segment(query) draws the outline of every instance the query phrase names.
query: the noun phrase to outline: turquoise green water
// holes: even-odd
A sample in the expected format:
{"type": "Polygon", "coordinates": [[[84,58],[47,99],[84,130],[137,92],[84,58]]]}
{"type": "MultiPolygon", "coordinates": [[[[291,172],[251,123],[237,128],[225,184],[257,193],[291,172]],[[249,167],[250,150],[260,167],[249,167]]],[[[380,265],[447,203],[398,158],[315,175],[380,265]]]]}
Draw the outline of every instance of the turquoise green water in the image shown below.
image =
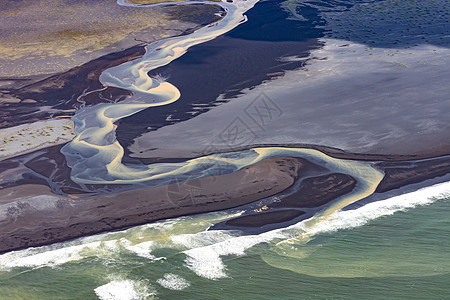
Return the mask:
{"type": "Polygon", "coordinates": [[[254,236],[242,236],[237,233],[221,231],[205,231],[210,225],[232,216],[232,213],[213,213],[175,219],[45,247],[20,251],[0,256],[0,299],[239,299],[387,299],[449,299],[448,283],[450,279],[450,242],[448,238],[450,230],[450,183],[444,183],[411,193],[369,204],[354,210],[338,212],[312,226],[307,226],[305,222],[286,228],[254,236]]]}

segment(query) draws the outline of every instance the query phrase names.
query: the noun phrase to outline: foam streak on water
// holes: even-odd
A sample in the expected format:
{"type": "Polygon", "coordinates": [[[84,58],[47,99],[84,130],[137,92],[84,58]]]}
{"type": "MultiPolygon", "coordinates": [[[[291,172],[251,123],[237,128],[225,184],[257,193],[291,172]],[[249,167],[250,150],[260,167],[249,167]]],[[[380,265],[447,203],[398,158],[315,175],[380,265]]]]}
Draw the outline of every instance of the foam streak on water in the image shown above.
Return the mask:
{"type": "MultiPolygon", "coordinates": [[[[146,53],[141,59],[133,61],[105,70],[99,78],[104,85],[127,89],[135,93],[128,99],[118,104],[103,104],[81,109],[73,118],[76,125],[75,131],[78,136],[61,150],[66,157],[68,164],[72,169],[71,176],[73,180],[81,184],[130,184],[142,182],[152,185],[166,184],[172,182],[174,178],[183,179],[183,176],[195,176],[200,177],[212,175],[219,171],[216,167],[219,164],[229,172],[234,172],[244,167],[258,162],[266,158],[287,156],[307,158],[324,166],[333,171],[348,174],[357,179],[357,185],[350,194],[343,197],[319,217],[325,218],[334,212],[373,193],[383,176],[381,172],[372,167],[370,163],[336,159],[328,156],[318,150],[274,147],[266,148],[258,148],[232,153],[218,154],[202,157],[179,163],[162,163],[145,166],[126,166],[122,162],[124,150],[115,137],[115,121],[149,107],[164,105],[175,101],[181,96],[177,88],[161,79],[150,78],[147,73],[151,70],[167,64],[184,54],[188,48],[212,39],[234,28],[245,20],[244,13],[258,1],[249,1],[221,2],[220,5],[227,10],[227,15],[220,21],[214,24],[200,29],[192,34],[156,42],[146,47],[146,53]]],[[[317,217],[310,221],[310,225],[318,221],[317,217]]]]}
{"type": "MultiPolygon", "coordinates": [[[[225,265],[220,256],[232,255],[243,256],[246,250],[258,244],[269,243],[279,255],[302,258],[306,255],[301,246],[317,234],[362,226],[377,218],[422,205],[427,205],[439,199],[450,197],[450,182],[446,182],[378,202],[371,203],[357,209],[349,211],[335,211],[326,218],[320,217],[313,221],[307,220],[285,228],[279,229],[256,235],[232,237],[218,243],[190,249],[184,252],[187,254],[186,265],[199,276],[210,279],[216,279],[227,277],[225,265]]],[[[208,240],[203,236],[198,234],[198,240],[208,240]]],[[[219,234],[213,231],[208,234],[215,235],[219,234]]],[[[188,240],[195,240],[191,235],[188,240]]]]}
{"type": "MultiPolygon", "coordinates": [[[[55,266],[90,258],[97,257],[103,260],[120,262],[120,256],[132,254],[153,261],[162,258],[152,255],[151,251],[163,248],[171,248],[183,252],[186,256],[184,265],[201,277],[214,280],[228,276],[227,269],[222,257],[228,255],[243,256],[248,249],[260,244],[266,244],[278,255],[300,259],[309,255],[302,246],[309,242],[315,235],[364,226],[370,226],[371,221],[380,217],[387,216],[419,206],[430,204],[441,199],[448,199],[450,195],[450,182],[444,182],[409,193],[397,196],[384,200],[367,204],[354,210],[344,211],[339,210],[330,214],[325,218],[318,217],[315,222],[306,220],[285,228],[278,229],[256,235],[240,236],[238,232],[224,231],[205,231],[210,225],[224,220],[223,213],[210,213],[202,215],[168,220],[153,224],[140,226],[115,233],[109,233],[81,239],[75,241],[11,252],[0,256],[0,270],[7,271],[15,267],[23,267],[32,268],[46,266],[55,266]],[[305,235],[309,238],[297,238],[305,235]],[[161,239],[162,235],[167,238],[161,239]]],[[[177,290],[187,288],[190,284],[180,276],[168,273],[157,281],[163,287],[177,290]]],[[[170,257],[162,259],[162,263],[174,264],[170,257]]],[[[228,218],[237,216],[229,214],[228,218]]]]}
{"type": "Polygon", "coordinates": [[[185,177],[214,175],[225,168],[227,172],[234,172],[244,167],[258,162],[266,158],[286,156],[307,158],[320,164],[333,171],[349,174],[357,180],[357,186],[353,191],[324,213],[323,217],[373,193],[384,175],[367,163],[332,158],[317,150],[273,147],[269,148],[258,148],[232,153],[218,154],[202,157],[179,163],[162,163],[145,166],[128,166],[122,163],[124,150],[115,137],[115,121],[149,107],[164,105],[177,100],[180,94],[177,88],[161,79],[150,78],[147,73],[151,70],[167,64],[184,54],[188,48],[212,39],[234,28],[245,20],[244,13],[258,1],[236,1],[232,3],[223,2],[219,3],[227,12],[226,16],[220,21],[186,36],[177,37],[153,43],[146,48],[146,54],[140,59],[105,70],[99,78],[104,85],[127,89],[135,93],[128,99],[118,104],[103,104],[85,108],[77,112],[73,119],[76,125],[75,131],[78,136],[61,150],[66,157],[68,165],[72,168],[71,176],[74,181],[83,184],[130,184],[144,182],[149,185],[169,184],[174,178],[181,179],[185,177]],[[221,164],[221,170],[217,170],[217,164],[221,164]]]}
{"type": "Polygon", "coordinates": [[[165,274],[163,278],[158,279],[157,282],[159,284],[165,288],[173,290],[182,290],[189,287],[190,283],[183,278],[177,275],[173,274],[165,274]]]}
{"type": "Polygon", "coordinates": [[[129,300],[146,299],[150,299],[150,297],[155,296],[155,293],[151,292],[145,284],[141,282],[126,279],[124,280],[114,280],[104,285],[100,286],[95,289],[95,293],[99,298],[101,300],[129,300]]]}
{"type": "Polygon", "coordinates": [[[362,226],[374,219],[384,216],[391,215],[399,211],[403,211],[409,209],[422,205],[427,205],[432,203],[439,199],[450,197],[450,182],[444,182],[412,192],[393,197],[388,199],[367,204],[355,210],[341,211],[337,211],[331,214],[328,218],[309,227],[305,226],[306,222],[301,223],[292,227],[294,228],[299,225],[307,234],[315,235],[320,233],[331,232],[343,229],[348,229],[362,226]]]}

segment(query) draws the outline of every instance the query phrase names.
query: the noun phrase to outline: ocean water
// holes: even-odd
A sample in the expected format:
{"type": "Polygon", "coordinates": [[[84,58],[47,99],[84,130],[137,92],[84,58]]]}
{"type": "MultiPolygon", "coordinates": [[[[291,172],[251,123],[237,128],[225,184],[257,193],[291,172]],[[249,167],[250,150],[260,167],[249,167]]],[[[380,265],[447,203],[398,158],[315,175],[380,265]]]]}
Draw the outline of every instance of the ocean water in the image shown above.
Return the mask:
{"type": "MultiPolygon", "coordinates": [[[[444,182],[418,190],[343,211],[339,210],[322,217],[316,217],[287,227],[253,235],[245,235],[237,231],[207,230],[213,225],[239,215],[239,209],[177,218],[47,246],[16,251],[0,255],[0,299],[256,299],[450,299],[448,287],[450,280],[450,241],[447,236],[450,231],[450,182],[444,182]]],[[[414,46],[417,40],[410,44],[375,29],[366,29],[371,38],[360,40],[361,34],[346,33],[347,29],[340,26],[362,26],[343,24],[359,11],[372,12],[368,4],[357,1],[314,1],[310,6],[290,0],[286,5],[308,20],[322,26],[324,20],[339,29],[329,36],[381,47],[414,46]],[[323,12],[317,16],[317,10],[332,6],[340,7],[330,13],[323,12]],[[339,13],[340,21],[336,19],[335,13],[339,13]]],[[[394,20],[381,4],[391,2],[379,0],[378,11],[381,17],[376,14],[371,24],[378,29],[377,19],[388,18],[394,20]]],[[[441,41],[442,32],[431,37],[429,42],[446,48],[446,40],[441,41]]],[[[447,7],[449,1],[435,1],[447,7]]],[[[422,31],[412,35],[421,39],[422,31]]],[[[229,35],[245,34],[237,30],[229,35]]],[[[415,1],[404,1],[412,7],[415,1]]],[[[414,9],[422,10],[422,3],[414,9]]],[[[438,28],[433,23],[430,30],[438,28]]],[[[406,40],[412,40],[404,34],[406,40]]]]}
{"type": "Polygon", "coordinates": [[[7,253],[0,256],[0,299],[258,299],[447,299],[450,295],[448,284],[450,278],[449,241],[450,183],[440,183],[420,190],[365,205],[356,209],[336,212],[327,218],[309,226],[307,220],[292,226],[256,235],[242,235],[238,232],[206,230],[213,224],[238,215],[239,211],[218,212],[167,220],[119,231],[52,245],[7,253]]]}

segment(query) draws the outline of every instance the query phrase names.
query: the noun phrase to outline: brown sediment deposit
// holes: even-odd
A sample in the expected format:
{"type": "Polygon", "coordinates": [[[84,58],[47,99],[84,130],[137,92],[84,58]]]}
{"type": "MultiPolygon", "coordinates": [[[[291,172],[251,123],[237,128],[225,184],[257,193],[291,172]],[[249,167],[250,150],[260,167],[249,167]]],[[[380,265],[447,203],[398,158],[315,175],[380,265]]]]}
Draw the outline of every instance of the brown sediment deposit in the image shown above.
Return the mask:
{"type": "Polygon", "coordinates": [[[335,173],[304,179],[298,190],[294,193],[286,197],[282,201],[273,203],[268,207],[273,208],[280,207],[303,208],[309,208],[318,207],[328,203],[333,200],[352,191],[357,182],[354,178],[347,174],[335,173]]]}
{"type": "Polygon", "coordinates": [[[173,36],[204,22],[222,9],[217,6],[208,5],[196,6],[196,17],[186,17],[182,10],[177,7],[131,7],[118,5],[115,1],[106,0],[69,2],[61,0],[23,1],[23,0],[0,2],[0,19],[3,27],[0,36],[0,77],[5,77],[23,78],[35,75],[46,75],[62,72],[107,54],[159,39],[173,36]],[[176,19],[177,16],[185,19],[176,19]]]}
{"type": "MultiPolygon", "coordinates": [[[[330,173],[322,175],[306,178],[305,179],[299,178],[301,181],[298,189],[284,196],[280,197],[262,209],[254,211],[249,214],[234,218],[216,226],[212,229],[232,229],[239,228],[245,231],[251,228],[256,229],[268,225],[272,225],[289,221],[289,216],[294,220],[298,221],[298,217],[306,218],[312,214],[303,214],[294,215],[294,209],[301,209],[301,212],[317,211],[321,207],[333,202],[340,197],[350,193],[358,182],[350,175],[338,173],[330,173]]],[[[450,173],[450,157],[448,156],[414,161],[415,160],[406,161],[404,156],[396,156],[381,157],[377,155],[373,155],[373,157],[385,160],[374,164],[386,174],[374,193],[384,193],[408,185],[422,182],[426,180],[443,176],[450,173]],[[398,162],[393,160],[398,158],[398,162]]],[[[334,152],[339,156],[347,158],[364,160],[368,156],[355,154],[334,152]]],[[[335,156],[329,152],[328,155],[335,156]]]]}
{"type": "MultiPolygon", "coordinates": [[[[266,210],[240,217],[238,221],[229,221],[229,226],[253,228],[280,223],[309,216],[311,212],[331,203],[339,197],[351,192],[357,183],[354,178],[346,174],[330,172],[324,167],[302,158],[282,157],[265,159],[231,174],[195,179],[162,186],[137,189],[96,195],[72,193],[66,189],[67,195],[54,195],[47,186],[27,183],[12,187],[5,186],[0,192],[0,252],[43,245],[107,231],[117,230],[158,220],[187,215],[222,210],[242,206],[277,195],[290,188],[290,192],[267,205],[266,210]],[[304,214],[299,211],[309,212],[304,214]]],[[[406,185],[423,181],[450,173],[450,156],[417,160],[406,160],[394,161],[394,157],[389,157],[382,161],[376,161],[372,164],[386,174],[376,192],[381,193],[406,185]]],[[[357,160],[366,157],[355,154],[345,154],[346,158],[357,160]]],[[[8,164],[9,160],[5,160],[2,164],[8,164]]],[[[35,172],[40,169],[34,166],[35,172]]]]}
{"type": "Polygon", "coordinates": [[[257,214],[248,215],[240,217],[235,218],[227,221],[225,225],[240,227],[261,227],[267,225],[289,221],[298,217],[304,214],[304,212],[300,210],[290,209],[283,209],[285,210],[272,211],[264,212],[257,214]]]}
{"type": "Polygon", "coordinates": [[[301,160],[294,158],[269,158],[230,174],[191,180],[178,184],[141,189],[112,194],[89,196],[64,196],[52,194],[48,187],[37,185],[26,185],[0,190],[0,252],[33,246],[37,246],[97,233],[179,216],[231,208],[274,195],[288,188],[294,183],[302,164],[301,160]]]}

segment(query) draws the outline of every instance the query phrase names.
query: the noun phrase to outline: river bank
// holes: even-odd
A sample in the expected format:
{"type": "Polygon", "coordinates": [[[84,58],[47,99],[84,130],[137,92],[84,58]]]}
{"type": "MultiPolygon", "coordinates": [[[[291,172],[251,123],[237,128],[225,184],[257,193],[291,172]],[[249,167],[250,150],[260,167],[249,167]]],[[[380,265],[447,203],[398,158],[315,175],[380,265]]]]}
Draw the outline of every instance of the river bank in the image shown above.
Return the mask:
{"type": "MultiPolygon", "coordinates": [[[[265,159],[227,175],[205,177],[152,188],[147,188],[93,196],[79,194],[59,195],[52,194],[48,187],[37,185],[24,185],[0,190],[1,208],[1,232],[0,251],[4,252],[24,248],[44,245],[102,232],[121,229],[168,218],[234,208],[264,200],[259,206],[254,206],[238,219],[229,223],[224,227],[220,225],[216,227],[221,229],[244,230],[252,227],[259,232],[292,224],[310,217],[319,211],[324,210],[342,196],[349,194],[359,183],[349,175],[333,173],[325,164],[321,165],[308,159],[278,157],[265,159]],[[288,213],[289,217],[281,211],[294,208],[306,214],[288,213]],[[272,217],[267,218],[268,212],[272,217]]],[[[386,174],[381,182],[376,188],[376,193],[380,194],[432,178],[438,178],[450,173],[450,158],[446,157],[412,161],[395,162],[391,156],[386,162],[374,162],[374,165],[386,174]]],[[[353,155],[351,159],[359,159],[358,155],[353,155]]]]}

